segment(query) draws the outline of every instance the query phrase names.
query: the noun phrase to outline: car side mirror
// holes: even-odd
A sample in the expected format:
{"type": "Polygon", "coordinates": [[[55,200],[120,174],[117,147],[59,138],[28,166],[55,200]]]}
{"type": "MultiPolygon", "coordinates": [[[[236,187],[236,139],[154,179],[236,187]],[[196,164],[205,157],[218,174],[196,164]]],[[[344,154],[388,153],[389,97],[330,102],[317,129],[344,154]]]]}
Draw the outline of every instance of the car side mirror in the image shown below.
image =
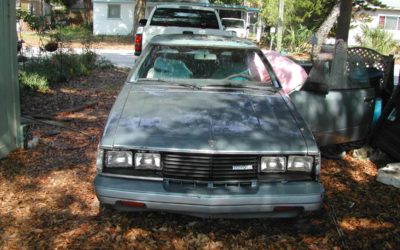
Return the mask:
{"type": "Polygon", "coordinates": [[[139,26],[145,26],[147,22],[147,19],[140,19],[139,22],[139,26]]]}

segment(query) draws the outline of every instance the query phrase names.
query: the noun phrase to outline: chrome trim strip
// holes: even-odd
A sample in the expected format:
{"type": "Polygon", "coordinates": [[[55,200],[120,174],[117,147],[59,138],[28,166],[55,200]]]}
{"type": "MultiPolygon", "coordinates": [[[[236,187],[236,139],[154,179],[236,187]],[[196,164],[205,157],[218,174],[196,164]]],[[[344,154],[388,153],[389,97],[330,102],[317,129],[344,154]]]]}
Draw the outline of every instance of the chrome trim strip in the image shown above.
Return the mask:
{"type": "MultiPolygon", "coordinates": [[[[307,153],[307,150],[301,151],[235,151],[213,150],[194,150],[178,148],[154,148],[148,147],[130,146],[128,147],[119,145],[115,145],[112,150],[126,150],[147,151],[151,152],[172,153],[189,153],[208,154],[212,155],[225,154],[232,154],[255,155],[263,155],[267,156],[272,155],[274,156],[279,155],[285,156],[290,155],[315,155],[312,153],[307,153]]],[[[103,148],[105,147],[100,147],[103,148]]]]}
{"type": "Polygon", "coordinates": [[[123,178],[128,179],[148,180],[151,181],[163,181],[163,178],[159,177],[150,177],[140,176],[124,175],[108,173],[103,173],[105,172],[99,174],[99,175],[107,177],[123,178]]]}

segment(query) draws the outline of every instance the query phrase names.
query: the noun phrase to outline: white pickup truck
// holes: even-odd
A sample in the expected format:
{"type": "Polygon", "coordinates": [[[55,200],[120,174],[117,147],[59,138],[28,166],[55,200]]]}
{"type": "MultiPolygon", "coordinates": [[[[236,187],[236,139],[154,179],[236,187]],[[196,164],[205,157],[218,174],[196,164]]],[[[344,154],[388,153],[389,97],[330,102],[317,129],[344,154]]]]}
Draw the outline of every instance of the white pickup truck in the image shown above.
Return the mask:
{"type": "Polygon", "coordinates": [[[247,38],[248,34],[248,29],[249,27],[245,25],[245,21],[244,19],[232,18],[222,18],[221,21],[226,31],[232,31],[238,37],[243,38],[247,38]]]}
{"type": "Polygon", "coordinates": [[[154,8],[151,13],[148,20],[144,19],[140,20],[138,29],[135,38],[135,55],[139,56],[153,36],[163,34],[204,34],[211,35],[232,36],[232,32],[225,31],[218,14],[215,9],[206,7],[187,5],[169,4],[167,5],[159,5],[154,8]]]}

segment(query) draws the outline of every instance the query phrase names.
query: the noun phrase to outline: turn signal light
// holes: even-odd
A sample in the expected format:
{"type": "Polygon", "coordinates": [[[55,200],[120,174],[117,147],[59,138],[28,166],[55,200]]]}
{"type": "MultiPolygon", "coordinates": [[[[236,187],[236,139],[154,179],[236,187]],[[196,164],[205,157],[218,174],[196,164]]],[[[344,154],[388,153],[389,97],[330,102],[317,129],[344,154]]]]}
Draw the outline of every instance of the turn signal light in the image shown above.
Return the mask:
{"type": "Polygon", "coordinates": [[[120,201],[120,204],[126,206],[134,207],[139,208],[146,208],[146,204],[141,202],[129,201],[120,201]]]}

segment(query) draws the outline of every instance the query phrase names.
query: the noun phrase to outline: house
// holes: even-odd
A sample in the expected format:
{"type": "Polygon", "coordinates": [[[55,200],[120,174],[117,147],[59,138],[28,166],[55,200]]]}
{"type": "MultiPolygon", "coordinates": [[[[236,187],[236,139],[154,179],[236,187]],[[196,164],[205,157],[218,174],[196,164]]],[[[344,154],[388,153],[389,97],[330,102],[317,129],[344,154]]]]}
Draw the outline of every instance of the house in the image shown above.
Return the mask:
{"type": "Polygon", "coordinates": [[[380,1],[387,6],[384,8],[377,8],[373,10],[363,12],[367,18],[365,18],[362,20],[358,20],[353,22],[354,28],[350,29],[349,34],[349,38],[348,42],[350,46],[359,45],[356,41],[356,36],[362,34],[362,26],[366,25],[370,28],[381,28],[386,31],[392,34],[394,39],[398,40],[400,43],[400,0],[382,0],[380,1]]]}
{"type": "Polygon", "coordinates": [[[134,4],[134,0],[92,0],[93,6],[93,31],[94,35],[127,35],[131,33],[133,26],[134,4]]]}
{"type": "MultiPolygon", "coordinates": [[[[92,0],[93,4],[93,33],[96,35],[127,35],[131,33],[133,25],[134,0],[92,0]]],[[[153,8],[158,5],[162,4],[175,3],[179,2],[182,5],[195,5],[215,8],[219,13],[221,17],[234,17],[246,20],[246,24],[250,27],[250,32],[257,33],[257,32],[261,34],[261,29],[256,24],[260,24],[260,17],[258,14],[259,10],[255,8],[251,8],[246,6],[218,4],[210,4],[208,0],[185,0],[181,1],[155,0],[147,0],[145,14],[145,18],[148,18],[153,8]]]]}

